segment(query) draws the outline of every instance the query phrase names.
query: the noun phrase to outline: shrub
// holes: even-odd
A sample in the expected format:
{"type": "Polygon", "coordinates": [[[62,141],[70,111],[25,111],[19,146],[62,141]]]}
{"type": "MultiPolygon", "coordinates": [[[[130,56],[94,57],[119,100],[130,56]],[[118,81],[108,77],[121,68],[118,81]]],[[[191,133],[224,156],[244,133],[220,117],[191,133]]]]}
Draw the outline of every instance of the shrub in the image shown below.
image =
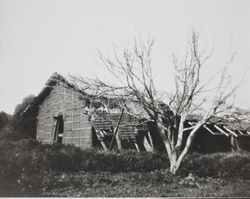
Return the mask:
{"type": "Polygon", "coordinates": [[[116,151],[106,152],[94,149],[90,149],[82,150],[72,145],[64,145],[60,144],[50,145],[43,145],[38,141],[30,139],[25,139],[18,141],[4,140],[0,141],[0,187],[15,187],[23,191],[38,188],[42,186],[41,182],[49,172],[70,172],[82,170],[83,171],[99,172],[106,171],[110,172],[147,171],[151,171],[168,167],[167,166],[167,157],[163,154],[142,152],[144,153],[138,153],[135,151],[122,151],[118,152],[116,151]]]}
{"type": "Polygon", "coordinates": [[[14,129],[14,132],[16,136],[16,138],[20,139],[29,138],[35,138],[36,134],[36,117],[38,109],[38,107],[37,106],[33,106],[33,104],[35,97],[34,95],[29,95],[23,99],[22,103],[18,104],[15,108],[14,114],[11,121],[11,124],[14,129]],[[30,107],[27,109],[25,108],[30,107]]]}
{"type": "Polygon", "coordinates": [[[247,163],[240,168],[237,169],[240,169],[240,177],[247,179],[250,179],[250,163],[249,162],[247,163]]]}
{"type": "Polygon", "coordinates": [[[245,165],[249,164],[250,162],[250,154],[248,153],[233,153],[231,154],[227,154],[222,158],[219,160],[218,165],[219,165],[218,172],[219,177],[243,177],[250,178],[250,175],[247,176],[246,173],[242,172],[242,168],[246,169],[245,165]]]}
{"type": "Polygon", "coordinates": [[[235,177],[246,178],[250,179],[250,168],[246,165],[250,165],[250,153],[248,152],[243,152],[241,153],[218,153],[202,155],[198,154],[193,154],[189,155],[184,159],[180,169],[179,172],[180,175],[187,175],[190,173],[192,173],[198,176],[203,177],[235,177]]]}
{"type": "Polygon", "coordinates": [[[179,173],[180,173],[186,176],[187,175],[190,173],[203,177],[210,176],[216,176],[218,167],[217,165],[219,160],[223,155],[220,153],[205,155],[201,155],[197,153],[196,153],[188,155],[183,161],[179,173]]]}
{"type": "Polygon", "coordinates": [[[82,168],[83,157],[83,153],[80,149],[73,146],[74,145],[69,145],[55,144],[57,145],[52,145],[51,147],[47,145],[45,152],[45,159],[47,167],[52,170],[63,171],[77,171],[82,168]]]}
{"type": "MultiPolygon", "coordinates": [[[[72,145],[64,145],[60,144],[50,145],[43,145],[37,141],[30,139],[17,141],[3,140],[0,141],[0,189],[7,186],[22,191],[39,189],[48,185],[54,173],[58,173],[59,177],[64,172],[82,171],[91,172],[130,172],[129,175],[134,176],[130,173],[137,172],[135,176],[143,182],[162,183],[171,182],[173,179],[166,168],[170,167],[166,154],[162,153],[143,152],[139,153],[135,151],[131,151],[127,150],[106,152],[94,149],[90,149],[82,150],[72,145]],[[138,172],[145,172],[140,174],[138,172]]],[[[250,152],[242,153],[219,153],[203,155],[197,153],[191,154],[185,157],[178,173],[180,177],[186,176],[191,173],[196,176],[203,177],[219,177],[224,178],[233,177],[250,179],[250,152]]],[[[53,183],[57,184],[57,180],[65,181],[63,177],[53,178],[53,183]]],[[[105,176],[99,179],[101,184],[101,180],[107,181],[105,176]]],[[[188,179],[181,184],[190,184],[188,179]]],[[[69,178],[67,183],[71,182],[69,178]]]]}
{"type": "MultiPolygon", "coordinates": [[[[29,188],[27,187],[33,188],[34,182],[36,181],[34,176],[41,177],[41,173],[47,169],[44,166],[44,157],[39,148],[42,145],[38,142],[33,140],[22,140],[18,142],[14,142],[9,140],[2,140],[0,143],[0,187],[10,187],[8,188],[15,187],[16,189],[25,190],[29,188]],[[27,182],[32,180],[32,182],[30,183],[27,182]]],[[[38,180],[37,183],[38,185],[40,180],[38,180]]]]}
{"type": "Polygon", "coordinates": [[[94,172],[102,171],[117,172],[140,171],[138,172],[145,171],[152,171],[158,169],[166,168],[168,162],[167,157],[163,154],[155,153],[151,153],[145,152],[139,153],[135,151],[129,151],[129,150],[117,152],[115,151],[108,152],[100,151],[93,149],[83,150],[83,158],[82,171],[96,171],[94,172]]]}

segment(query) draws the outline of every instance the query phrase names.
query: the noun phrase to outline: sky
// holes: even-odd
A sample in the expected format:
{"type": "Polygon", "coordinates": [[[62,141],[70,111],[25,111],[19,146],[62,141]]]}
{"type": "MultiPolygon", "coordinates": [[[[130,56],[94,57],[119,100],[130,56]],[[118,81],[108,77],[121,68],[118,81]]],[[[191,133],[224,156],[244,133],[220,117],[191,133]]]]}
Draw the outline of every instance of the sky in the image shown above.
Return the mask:
{"type": "Polygon", "coordinates": [[[249,0],[188,0],[183,1],[155,0],[57,0],[0,0],[0,110],[12,114],[17,104],[22,102],[23,97],[32,94],[37,95],[42,89],[48,78],[55,72],[65,75],[70,74],[88,77],[98,77],[107,81],[110,76],[98,59],[96,49],[100,49],[104,52],[110,52],[110,47],[112,43],[122,48],[132,41],[137,37],[145,38],[150,37],[156,39],[153,47],[152,64],[156,84],[158,89],[167,91],[173,88],[172,54],[175,53],[181,56],[186,49],[192,31],[195,30],[199,33],[201,46],[213,53],[204,70],[207,76],[215,74],[227,63],[231,56],[235,55],[230,71],[235,82],[239,81],[244,75],[244,81],[237,92],[236,105],[250,109],[250,74],[246,72],[250,66],[250,23],[249,0]]]}

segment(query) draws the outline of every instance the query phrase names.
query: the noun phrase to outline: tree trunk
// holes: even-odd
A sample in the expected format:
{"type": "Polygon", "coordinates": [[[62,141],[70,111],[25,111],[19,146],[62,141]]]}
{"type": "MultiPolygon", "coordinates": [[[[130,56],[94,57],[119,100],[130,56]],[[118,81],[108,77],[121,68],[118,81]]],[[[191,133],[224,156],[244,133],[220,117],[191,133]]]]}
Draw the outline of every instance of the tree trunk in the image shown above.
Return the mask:
{"type": "Polygon", "coordinates": [[[171,156],[170,158],[169,156],[170,164],[170,171],[172,174],[176,174],[177,170],[178,170],[177,165],[177,159],[178,159],[176,151],[172,151],[171,156]]]}
{"type": "MultiPolygon", "coordinates": [[[[175,145],[173,143],[171,146],[171,140],[172,142],[174,138],[171,137],[166,134],[166,130],[168,130],[159,122],[157,122],[157,128],[163,140],[166,147],[167,152],[170,164],[170,171],[172,174],[176,174],[178,170],[183,159],[187,153],[197,132],[198,130],[203,124],[202,122],[199,122],[190,133],[188,137],[184,148],[183,151],[180,151],[182,136],[179,136],[179,143],[175,145]]],[[[179,133],[183,134],[183,128],[177,133],[181,134],[179,133]]]]}
{"type": "Polygon", "coordinates": [[[176,174],[177,171],[179,167],[178,159],[178,155],[177,150],[174,149],[172,145],[171,147],[170,141],[168,137],[165,133],[165,131],[163,125],[158,122],[157,124],[157,128],[162,138],[165,145],[169,160],[170,164],[170,171],[172,174],[176,174]]]}
{"type": "Polygon", "coordinates": [[[168,138],[165,133],[164,126],[159,122],[157,122],[157,129],[165,145],[169,159],[170,159],[172,150],[170,142],[168,138]]]}
{"type": "Polygon", "coordinates": [[[121,140],[119,135],[119,131],[118,130],[115,136],[115,137],[117,144],[118,149],[121,150],[122,149],[121,140]]]}

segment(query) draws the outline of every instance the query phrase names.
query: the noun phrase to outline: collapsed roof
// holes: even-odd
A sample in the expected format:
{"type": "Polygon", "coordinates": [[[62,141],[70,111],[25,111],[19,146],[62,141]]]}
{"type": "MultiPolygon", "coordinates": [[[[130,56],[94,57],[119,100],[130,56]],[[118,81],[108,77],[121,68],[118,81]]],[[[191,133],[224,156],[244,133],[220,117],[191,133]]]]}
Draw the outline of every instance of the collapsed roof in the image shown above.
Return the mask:
{"type": "MultiPolygon", "coordinates": [[[[227,136],[232,135],[236,137],[241,136],[250,136],[250,121],[243,121],[237,122],[226,119],[219,119],[215,117],[209,123],[203,126],[204,130],[205,129],[213,135],[223,135],[227,136]]],[[[55,85],[60,84],[68,87],[73,89],[83,95],[91,96],[88,94],[79,87],[72,83],[58,73],[53,73],[46,83],[45,86],[42,90],[34,100],[34,102],[32,106],[36,106],[40,104],[51,92],[55,85]]],[[[105,130],[107,133],[111,126],[115,127],[119,119],[120,114],[119,112],[113,113],[108,113],[102,112],[102,114],[96,117],[92,123],[94,127],[98,130],[105,130]]],[[[128,134],[137,130],[147,130],[147,124],[144,122],[138,120],[137,118],[127,114],[126,113],[123,117],[119,130],[121,132],[121,136],[128,134]]],[[[201,119],[201,117],[197,115],[192,115],[188,120],[186,124],[187,126],[191,127],[195,125],[195,123],[201,119]]],[[[133,108],[135,108],[137,113],[143,113],[142,108],[133,105],[133,108]]],[[[26,111],[31,107],[27,107],[25,111],[26,111]]]]}
{"type": "Polygon", "coordinates": [[[128,114],[121,115],[121,113],[103,113],[103,114],[96,116],[92,122],[93,127],[97,130],[102,131],[103,131],[108,134],[110,131],[112,135],[112,132],[115,130],[111,128],[116,127],[119,121],[119,120],[121,116],[121,122],[119,126],[119,133],[120,137],[125,139],[128,137],[135,137],[137,132],[142,131],[148,131],[148,127],[146,122],[145,124],[145,121],[140,120],[128,114]]]}

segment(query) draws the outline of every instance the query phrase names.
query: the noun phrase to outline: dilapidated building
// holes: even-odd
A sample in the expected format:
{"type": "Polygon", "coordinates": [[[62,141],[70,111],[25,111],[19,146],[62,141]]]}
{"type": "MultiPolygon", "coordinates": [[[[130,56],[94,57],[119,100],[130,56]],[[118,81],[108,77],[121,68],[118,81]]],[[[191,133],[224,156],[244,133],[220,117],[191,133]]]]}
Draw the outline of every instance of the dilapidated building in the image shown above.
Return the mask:
{"type": "MultiPolygon", "coordinates": [[[[219,120],[213,117],[212,121],[202,126],[196,136],[191,147],[190,151],[197,151],[205,153],[223,152],[232,151],[240,151],[244,150],[246,151],[250,151],[250,126],[248,122],[244,122],[238,123],[226,120],[219,121],[219,120]]],[[[186,123],[187,127],[191,127],[195,125],[198,119],[191,119],[186,123]]],[[[186,136],[187,138],[188,133],[187,131],[186,136]]]]}
{"type": "MultiPolygon", "coordinates": [[[[94,116],[89,110],[88,102],[82,98],[88,94],[69,83],[65,78],[55,72],[49,79],[43,89],[35,99],[33,105],[38,106],[37,121],[37,139],[43,143],[49,144],[50,143],[57,143],[72,144],[81,148],[87,148],[95,146],[100,146],[107,150],[110,146],[116,126],[119,121],[119,131],[115,133],[117,134],[113,140],[114,146],[118,146],[118,148],[134,148],[138,150],[145,150],[145,142],[147,142],[146,146],[149,151],[152,144],[149,136],[147,124],[142,122],[131,116],[124,113],[121,116],[121,111],[115,108],[111,110],[107,111],[100,109],[94,116]]],[[[103,98],[102,101],[108,100],[107,98],[103,98]]],[[[99,103],[96,99],[94,103],[99,103]]]]}
{"type": "MultiPolygon", "coordinates": [[[[55,72],[49,79],[43,89],[34,100],[33,106],[38,107],[37,120],[37,139],[43,143],[49,144],[56,143],[72,144],[81,148],[102,147],[105,151],[113,147],[134,149],[140,151],[165,150],[164,144],[157,132],[153,123],[142,120],[125,113],[115,106],[110,106],[116,99],[106,98],[98,99],[108,105],[107,107],[98,106],[98,100],[95,101],[99,110],[94,114],[89,110],[88,94],[73,84],[69,83],[65,78],[55,72]]],[[[201,127],[190,150],[208,153],[221,151],[242,150],[250,150],[250,136],[249,127],[241,128],[228,122],[219,122],[213,121],[201,127]]],[[[184,124],[188,127],[192,127],[199,119],[190,119],[184,124]]],[[[185,132],[183,142],[185,142],[189,132],[185,132]]]]}

